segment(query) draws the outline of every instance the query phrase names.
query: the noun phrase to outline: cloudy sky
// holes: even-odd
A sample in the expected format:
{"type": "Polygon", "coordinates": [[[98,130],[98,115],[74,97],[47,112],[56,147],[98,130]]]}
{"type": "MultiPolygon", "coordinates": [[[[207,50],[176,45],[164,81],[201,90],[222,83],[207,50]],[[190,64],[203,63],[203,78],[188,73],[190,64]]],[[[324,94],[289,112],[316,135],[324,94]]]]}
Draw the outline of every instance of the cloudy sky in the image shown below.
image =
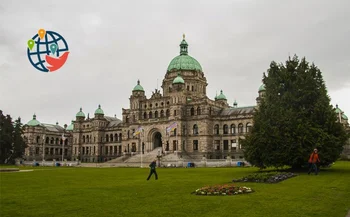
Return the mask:
{"type": "Polygon", "coordinates": [[[184,32],[189,46],[189,54],[200,62],[209,84],[207,91],[209,97],[214,98],[216,91],[223,90],[231,105],[236,98],[239,106],[254,105],[263,74],[267,69],[271,61],[283,62],[291,55],[305,56],[309,62],[313,62],[322,70],[332,103],[337,104],[350,117],[350,0],[295,0],[291,1],[273,0],[190,1],[186,0],[132,1],[80,1],[14,0],[8,1],[0,0],[0,109],[14,117],[21,116],[24,123],[28,122],[36,112],[39,122],[69,124],[81,107],[91,118],[99,103],[106,115],[121,117],[121,108],[129,108],[129,97],[139,78],[149,98],[155,88],[160,85],[170,61],[179,54],[179,46],[184,32]],[[60,33],[66,40],[69,46],[70,53],[66,63],[60,70],[50,73],[43,73],[32,67],[26,56],[27,42],[41,28],[60,33]]]}

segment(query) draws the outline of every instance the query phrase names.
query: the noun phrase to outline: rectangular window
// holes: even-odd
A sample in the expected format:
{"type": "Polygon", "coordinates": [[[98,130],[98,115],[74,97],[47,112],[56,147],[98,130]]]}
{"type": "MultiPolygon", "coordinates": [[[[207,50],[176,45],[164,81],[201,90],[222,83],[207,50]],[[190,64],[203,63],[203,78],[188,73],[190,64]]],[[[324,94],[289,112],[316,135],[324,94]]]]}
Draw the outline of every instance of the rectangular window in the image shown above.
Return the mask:
{"type": "Polygon", "coordinates": [[[228,148],[228,140],[225,140],[223,141],[224,145],[224,150],[226,150],[227,152],[228,148]]]}
{"type": "Polygon", "coordinates": [[[215,140],[214,143],[215,150],[220,150],[220,140],[215,140]]]}
{"type": "Polygon", "coordinates": [[[198,150],[198,140],[193,140],[193,150],[196,151],[198,150]]]}

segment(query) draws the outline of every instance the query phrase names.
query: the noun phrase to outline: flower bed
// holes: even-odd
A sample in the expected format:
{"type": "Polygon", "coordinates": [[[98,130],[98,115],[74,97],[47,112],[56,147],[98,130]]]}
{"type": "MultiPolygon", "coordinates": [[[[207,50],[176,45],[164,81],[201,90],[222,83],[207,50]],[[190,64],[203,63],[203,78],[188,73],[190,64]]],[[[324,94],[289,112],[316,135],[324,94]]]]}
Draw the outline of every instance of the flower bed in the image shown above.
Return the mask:
{"type": "Polygon", "coordinates": [[[194,192],[192,194],[200,195],[215,196],[220,196],[233,195],[242,194],[251,193],[254,191],[250,188],[246,187],[242,187],[236,186],[233,184],[226,184],[224,185],[218,185],[202,187],[203,188],[198,189],[194,192]]]}
{"type": "Polygon", "coordinates": [[[257,173],[249,175],[240,179],[234,179],[233,182],[256,182],[273,183],[277,183],[282,181],[296,176],[296,174],[292,173],[284,173],[271,172],[267,173],[257,173]]]}

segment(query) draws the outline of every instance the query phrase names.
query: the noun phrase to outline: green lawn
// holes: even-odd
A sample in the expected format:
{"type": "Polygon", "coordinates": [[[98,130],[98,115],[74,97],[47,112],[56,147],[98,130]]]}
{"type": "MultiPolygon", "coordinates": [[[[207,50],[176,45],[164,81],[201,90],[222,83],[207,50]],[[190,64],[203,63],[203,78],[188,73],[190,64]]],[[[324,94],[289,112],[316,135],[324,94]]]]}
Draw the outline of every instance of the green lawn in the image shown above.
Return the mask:
{"type": "Polygon", "coordinates": [[[36,216],[66,216],[96,216],[100,217],[109,216],[129,216],[133,217],[142,216],[162,217],[175,216],[180,217],[189,216],[193,217],[200,216],[221,217],[236,216],[277,217],[288,216],[345,217],[350,207],[350,162],[338,162],[329,169],[321,171],[319,176],[303,174],[277,184],[256,184],[252,183],[238,184],[253,188],[256,192],[250,194],[230,196],[197,196],[189,193],[205,185],[229,183],[233,178],[239,178],[259,170],[255,168],[191,168],[157,169],[160,179],[147,181],[148,169],[134,168],[57,168],[47,167],[43,168],[19,167],[23,169],[35,169],[31,172],[0,173],[0,216],[36,216]]]}

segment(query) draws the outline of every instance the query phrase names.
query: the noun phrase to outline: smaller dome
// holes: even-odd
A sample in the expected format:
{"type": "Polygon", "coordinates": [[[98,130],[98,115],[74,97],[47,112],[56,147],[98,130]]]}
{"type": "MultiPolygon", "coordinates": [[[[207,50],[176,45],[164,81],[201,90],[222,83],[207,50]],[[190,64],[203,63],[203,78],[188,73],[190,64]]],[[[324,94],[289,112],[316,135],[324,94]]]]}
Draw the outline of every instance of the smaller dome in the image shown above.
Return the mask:
{"type": "Polygon", "coordinates": [[[225,94],[224,96],[222,89],[220,92],[220,95],[215,98],[218,100],[227,100],[225,94]]]}
{"type": "Polygon", "coordinates": [[[342,116],[342,119],[347,120],[348,120],[348,118],[344,113],[342,116]]]}
{"type": "Polygon", "coordinates": [[[140,85],[140,81],[138,79],[137,84],[134,88],[133,91],[144,91],[143,87],[140,85]]]}
{"type": "Polygon", "coordinates": [[[173,84],[184,84],[185,83],[183,78],[181,76],[179,72],[178,75],[173,81],[173,84]]]}
{"type": "Polygon", "coordinates": [[[104,115],[104,111],[102,110],[100,105],[99,104],[98,109],[96,109],[94,114],[97,115],[104,115]]]}
{"type": "Polygon", "coordinates": [[[265,86],[263,83],[259,88],[259,92],[264,91],[266,91],[265,86]]]}
{"type": "Polygon", "coordinates": [[[32,126],[37,126],[41,124],[37,119],[36,121],[36,116],[34,113],[33,118],[33,119],[28,122],[27,125],[32,126]]]}
{"type": "Polygon", "coordinates": [[[85,119],[85,115],[82,111],[82,108],[80,108],[80,110],[76,115],[76,117],[84,117],[85,119]]]}
{"type": "Polygon", "coordinates": [[[236,107],[237,107],[238,104],[236,100],[234,100],[233,106],[236,107]]]}
{"type": "Polygon", "coordinates": [[[337,114],[342,113],[342,111],[338,106],[337,104],[336,107],[335,111],[337,114]]]}
{"type": "Polygon", "coordinates": [[[73,120],[72,120],[70,125],[65,129],[68,131],[73,131],[74,127],[74,123],[73,120]]]}

